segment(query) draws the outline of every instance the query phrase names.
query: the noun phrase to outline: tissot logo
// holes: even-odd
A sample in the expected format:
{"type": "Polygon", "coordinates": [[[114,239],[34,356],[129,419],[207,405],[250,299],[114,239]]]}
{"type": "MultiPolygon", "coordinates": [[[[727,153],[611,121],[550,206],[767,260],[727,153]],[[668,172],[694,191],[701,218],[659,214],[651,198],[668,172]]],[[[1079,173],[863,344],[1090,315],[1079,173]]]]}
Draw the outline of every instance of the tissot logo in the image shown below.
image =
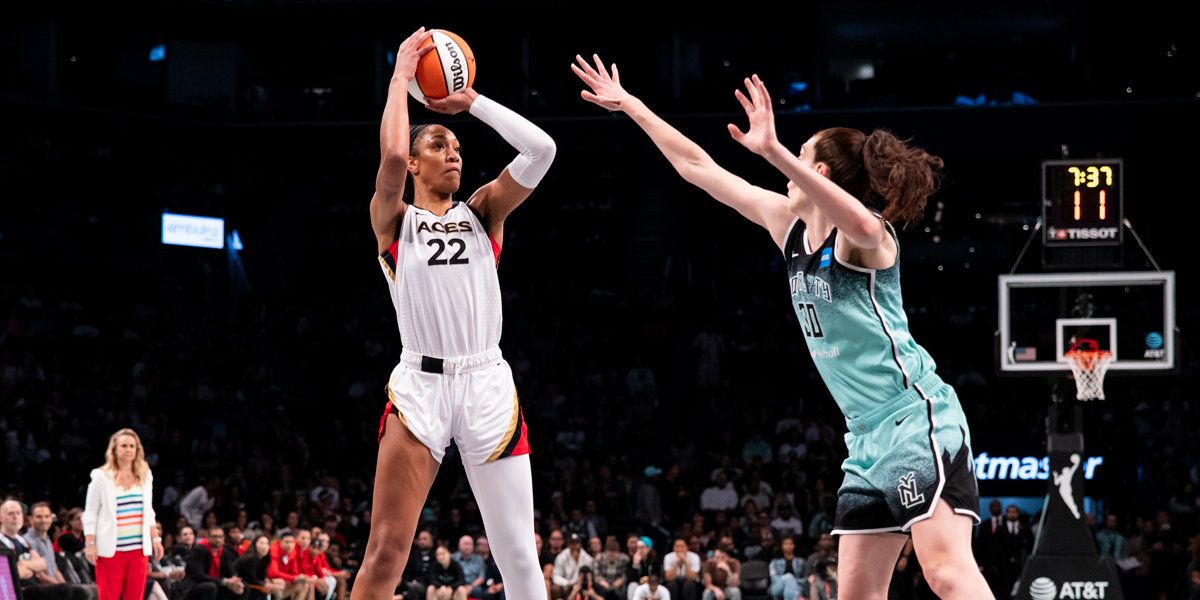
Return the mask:
{"type": "Polygon", "coordinates": [[[1056,582],[1047,577],[1040,577],[1031,582],[1029,589],[1029,596],[1034,600],[1103,600],[1106,596],[1106,592],[1109,582],[1105,581],[1066,581],[1059,586],[1056,582]]]}
{"type": "Polygon", "coordinates": [[[1048,231],[1050,237],[1059,240],[1080,240],[1103,239],[1117,239],[1118,228],[1114,227],[1092,228],[1058,228],[1050,227],[1048,231]]]}

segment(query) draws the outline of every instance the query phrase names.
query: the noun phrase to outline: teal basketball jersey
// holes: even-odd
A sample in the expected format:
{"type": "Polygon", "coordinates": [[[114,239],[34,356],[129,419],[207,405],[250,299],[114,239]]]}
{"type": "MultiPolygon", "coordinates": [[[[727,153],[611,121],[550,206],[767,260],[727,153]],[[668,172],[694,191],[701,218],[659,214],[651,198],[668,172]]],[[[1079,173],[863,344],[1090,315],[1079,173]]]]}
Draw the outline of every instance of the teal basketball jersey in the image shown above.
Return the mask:
{"type": "MultiPolygon", "coordinates": [[[[837,232],[836,227],[818,248],[810,248],[804,223],[797,218],[790,226],[783,246],[793,303],[812,358],[827,387],[848,421],[860,418],[885,405],[923,379],[935,373],[935,363],[928,353],[911,337],[901,295],[898,240],[896,262],[887,269],[873,270],[846,264],[838,259],[836,249],[837,232]]],[[[895,239],[894,229],[885,222],[888,232],[895,239]]]]}

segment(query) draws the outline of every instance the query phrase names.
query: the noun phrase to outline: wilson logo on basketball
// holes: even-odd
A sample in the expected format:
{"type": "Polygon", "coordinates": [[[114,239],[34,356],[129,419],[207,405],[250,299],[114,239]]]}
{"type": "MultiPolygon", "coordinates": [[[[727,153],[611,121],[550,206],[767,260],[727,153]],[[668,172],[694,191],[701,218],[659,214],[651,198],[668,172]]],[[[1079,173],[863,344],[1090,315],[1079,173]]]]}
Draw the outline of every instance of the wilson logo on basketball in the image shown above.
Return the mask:
{"type": "Polygon", "coordinates": [[[444,45],[452,62],[450,63],[449,67],[452,74],[452,92],[458,92],[465,88],[465,82],[464,71],[461,58],[456,45],[453,41],[447,41],[444,45]]]}

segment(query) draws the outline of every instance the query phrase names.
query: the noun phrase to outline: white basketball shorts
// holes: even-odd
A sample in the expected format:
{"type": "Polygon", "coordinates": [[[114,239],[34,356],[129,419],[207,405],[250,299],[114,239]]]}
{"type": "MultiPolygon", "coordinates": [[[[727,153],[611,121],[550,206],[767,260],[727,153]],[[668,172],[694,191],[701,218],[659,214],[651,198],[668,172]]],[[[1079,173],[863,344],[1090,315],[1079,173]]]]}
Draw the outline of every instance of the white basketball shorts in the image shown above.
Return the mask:
{"type": "Polygon", "coordinates": [[[430,452],[440,464],[451,439],[455,441],[465,465],[480,465],[513,455],[530,454],[526,429],[510,367],[497,348],[474,356],[454,359],[434,359],[403,350],[400,362],[392,372],[387,388],[389,400],[381,419],[378,439],[382,441],[388,414],[394,412],[405,426],[430,452]]]}

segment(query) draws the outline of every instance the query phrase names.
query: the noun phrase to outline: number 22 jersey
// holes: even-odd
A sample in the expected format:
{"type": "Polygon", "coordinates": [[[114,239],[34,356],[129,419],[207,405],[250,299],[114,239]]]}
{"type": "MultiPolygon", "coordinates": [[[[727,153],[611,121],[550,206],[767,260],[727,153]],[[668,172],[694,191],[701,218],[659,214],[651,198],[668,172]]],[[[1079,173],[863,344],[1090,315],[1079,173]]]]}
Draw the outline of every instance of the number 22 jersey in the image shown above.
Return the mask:
{"type": "Polygon", "coordinates": [[[409,204],[398,226],[397,239],[379,258],[397,315],[402,344],[406,350],[434,358],[459,358],[473,356],[498,347],[502,328],[502,304],[496,267],[501,249],[486,230],[478,213],[465,202],[454,202],[443,217],[409,204]]]}
{"type": "MultiPolygon", "coordinates": [[[[810,248],[804,223],[797,218],[790,226],[783,247],[793,304],[813,360],[831,394],[848,420],[858,418],[884,405],[926,377],[934,374],[936,366],[932,358],[911,336],[901,294],[898,244],[896,262],[888,269],[874,270],[843,263],[837,256],[837,232],[836,227],[817,249],[810,248]]],[[[896,237],[891,225],[885,223],[889,234],[896,237]]]]}

